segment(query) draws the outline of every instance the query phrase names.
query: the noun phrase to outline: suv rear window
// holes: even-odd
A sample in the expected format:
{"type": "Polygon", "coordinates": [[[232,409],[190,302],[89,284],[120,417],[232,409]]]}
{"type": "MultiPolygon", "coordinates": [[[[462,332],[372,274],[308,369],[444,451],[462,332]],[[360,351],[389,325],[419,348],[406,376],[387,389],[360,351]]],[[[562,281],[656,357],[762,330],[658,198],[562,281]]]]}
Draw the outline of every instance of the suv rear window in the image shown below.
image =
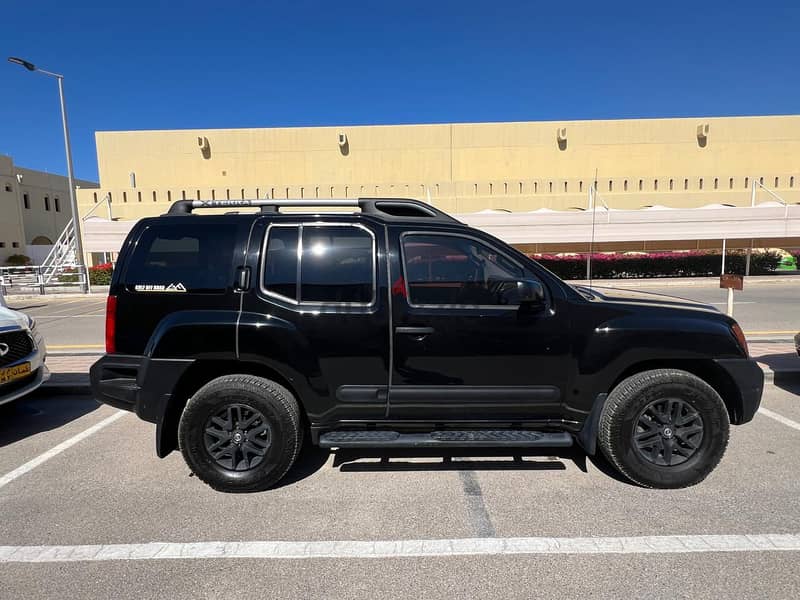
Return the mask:
{"type": "Polygon", "coordinates": [[[124,281],[129,291],[152,292],[220,293],[233,283],[232,264],[236,227],[232,224],[209,224],[195,223],[188,225],[157,225],[148,227],[141,235],[125,272],[124,281]]]}

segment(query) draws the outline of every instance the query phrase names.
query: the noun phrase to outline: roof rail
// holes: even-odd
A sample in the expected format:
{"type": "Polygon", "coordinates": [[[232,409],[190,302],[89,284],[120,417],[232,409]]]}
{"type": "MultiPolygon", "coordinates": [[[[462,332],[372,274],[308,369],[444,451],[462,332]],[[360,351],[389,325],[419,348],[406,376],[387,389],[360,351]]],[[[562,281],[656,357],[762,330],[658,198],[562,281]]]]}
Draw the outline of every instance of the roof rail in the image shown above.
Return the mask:
{"type": "Polygon", "coordinates": [[[412,218],[434,219],[450,222],[459,222],[453,217],[429,204],[414,199],[396,198],[360,198],[358,199],[284,199],[202,200],[179,200],[171,205],[168,214],[191,214],[194,209],[223,209],[260,207],[262,213],[276,213],[280,207],[358,207],[362,213],[381,217],[387,219],[395,219],[402,220],[412,218]]]}

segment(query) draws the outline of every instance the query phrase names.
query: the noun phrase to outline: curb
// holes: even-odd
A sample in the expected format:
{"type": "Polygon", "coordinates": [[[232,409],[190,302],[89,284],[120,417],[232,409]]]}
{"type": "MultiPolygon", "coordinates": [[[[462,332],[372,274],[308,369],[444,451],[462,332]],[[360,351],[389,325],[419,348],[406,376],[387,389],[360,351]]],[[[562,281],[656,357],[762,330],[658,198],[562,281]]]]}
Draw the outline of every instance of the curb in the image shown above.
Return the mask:
{"type": "Polygon", "coordinates": [[[800,384],[800,369],[796,369],[775,371],[767,367],[762,367],[764,374],[764,383],[777,385],[800,384]]]}
{"type": "Polygon", "coordinates": [[[32,393],[39,394],[45,393],[49,395],[91,395],[91,388],[87,377],[87,381],[86,382],[67,384],[69,383],[53,382],[48,381],[43,384],[32,393]]]}

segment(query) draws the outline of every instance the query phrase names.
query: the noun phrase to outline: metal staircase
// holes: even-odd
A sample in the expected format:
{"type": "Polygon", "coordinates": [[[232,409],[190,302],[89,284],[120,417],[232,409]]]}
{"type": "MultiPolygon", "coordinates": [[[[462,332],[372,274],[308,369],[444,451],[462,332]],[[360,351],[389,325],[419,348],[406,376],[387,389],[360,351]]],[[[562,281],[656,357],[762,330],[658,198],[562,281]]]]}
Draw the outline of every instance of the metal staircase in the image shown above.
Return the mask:
{"type": "Polygon", "coordinates": [[[76,244],[74,223],[71,219],[54,244],[50,252],[40,266],[40,271],[42,278],[42,284],[46,285],[56,278],[66,270],[73,270],[77,268],[76,253],[76,244]]]}

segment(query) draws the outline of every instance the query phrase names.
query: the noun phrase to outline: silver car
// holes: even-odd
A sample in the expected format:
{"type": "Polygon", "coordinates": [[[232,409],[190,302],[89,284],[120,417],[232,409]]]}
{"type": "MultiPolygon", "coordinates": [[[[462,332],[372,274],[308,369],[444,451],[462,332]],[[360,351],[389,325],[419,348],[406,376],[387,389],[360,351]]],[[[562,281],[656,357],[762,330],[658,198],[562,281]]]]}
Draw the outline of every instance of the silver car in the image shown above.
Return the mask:
{"type": "Polygon", "coordinates": [[[35,320],[20,312],[12,310],[0,304],[0,405],[10,402],[36,389],[49,378],[50,374],[45,364],[46,346],[43,338],[37,330],[35,320]]]}

